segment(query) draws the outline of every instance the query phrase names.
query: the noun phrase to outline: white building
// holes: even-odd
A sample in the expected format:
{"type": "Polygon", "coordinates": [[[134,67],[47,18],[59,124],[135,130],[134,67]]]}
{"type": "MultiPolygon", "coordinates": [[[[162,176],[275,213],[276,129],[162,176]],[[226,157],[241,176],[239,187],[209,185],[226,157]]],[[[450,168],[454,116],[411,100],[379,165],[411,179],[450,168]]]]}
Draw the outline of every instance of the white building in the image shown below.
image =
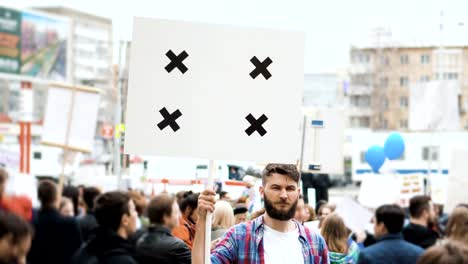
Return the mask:
{"type": "Polygon", "coordinates": [[[113,74],[112,70],[113,60],[113,42],[112,20],[64,7],[40,7],[39,10],[69,18],[71,21],[72,32],[70,40],[72,44],[70,59],[71,75],[70,79],[73,84],[87,85],[96,87],[102,90],[101,101],[99,116],[100,125],[106,123],[113,123],[114,101],[113,74]]]}

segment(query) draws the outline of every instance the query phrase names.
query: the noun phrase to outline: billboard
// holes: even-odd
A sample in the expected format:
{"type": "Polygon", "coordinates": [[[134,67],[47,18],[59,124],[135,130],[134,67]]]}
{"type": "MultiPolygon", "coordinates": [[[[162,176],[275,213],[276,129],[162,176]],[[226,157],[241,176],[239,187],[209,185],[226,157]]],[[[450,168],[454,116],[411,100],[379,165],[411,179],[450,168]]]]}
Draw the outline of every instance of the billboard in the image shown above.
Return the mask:
{"type": "Polygon", "coordinates": [[[18,11],[1,7],[0,8],[0,72],[7,73],[12,73],[17,74],[20,68],[21,42],[21,13],[18,11]]]}
{"type": "Polygon", "coordinates": [[[18,74],[43,79],[58,81],[65,81],[67,78],[67,58],[70,30],[70,21],[65,19],[30,11],[20,11],[12,9],[0,7],[0,72],[5,73],[18,74]]]}

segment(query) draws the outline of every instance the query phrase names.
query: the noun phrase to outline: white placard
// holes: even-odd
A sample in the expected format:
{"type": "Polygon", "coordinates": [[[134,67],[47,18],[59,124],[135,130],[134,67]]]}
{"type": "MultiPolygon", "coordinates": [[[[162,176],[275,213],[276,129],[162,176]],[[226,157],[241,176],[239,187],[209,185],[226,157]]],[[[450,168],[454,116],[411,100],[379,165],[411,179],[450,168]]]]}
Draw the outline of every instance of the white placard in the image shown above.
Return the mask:
{"type": "MultiPolygon", "coordinates": [[[[99,93],[88,92],[81,90],[75,90],[74,103],[71,118],[71,123],[68,143],[68,147],[75,150],[92,151],[94,143],[94,137],[96,130],[97,117],[99,104],[99,93]]],[[[56,144],[58,146],[66,146],[66,133],[70,108],[72,101],[72,90],[67,88],[52,86],[48,90],[48,96],[44,122],[42,133],[42,141],[48,143],[56,144]]]]}
{"type": "Polygon", "coordinates": [[[128,97],[127,103],[125,153],[136,154],[191,157],[224,160],[249,160],[261,162],[274,162],[295,163],[299,157],[300,147],[301,95],[303,87],[303,64],[304,34],[297,32],[248,28],[219,25],[135,18],[131,55],[128,97]],[[257,120],[264,114],[268,119],[260,125],[266,131],[258,130],[248,135],[246,131],[251,125],[246,118],[250,114],[257,120]],[[170,114],[180,114],[172,127],[162,123],[164,119],[161,113],[164,109],[170,114]],[[265,74],[255,74],[254,57],[258,59],[257,64],[268,64],[269,57],[272,61],[266,68],[265,74]],[[169,57],[179,59],[180,63],[177,68],[169,57]],[[259,132],[266,132],[262,137],[259,132]]]}
{"type": "Polygon", "coordinates": [[[468,176],[467,178],[468,164],[467,162],[468,158],[468,150],[455,150],[452,155],[452,163],[451,168],[449,172],[448,182],[447,199],[447,205],[446,212],[451,212],[458,204],[463,203],[468,203],[468,176]]]}
{"type": "Polygon", "coordinates": [[[386,204],[391,204],[398,203],[400,198],[401,185],[400,184],[398,175],[389,175],[381,174],[377,175],[373,174],[368,174],[363,177],[363,180],[360,187],[358,199],[359,203],[365,207],[375,209],[380,206],[386,204]]]}
{"type": "Polygon", "coordinates": [[[350,229],[355,232],[364,231],[371,220],[373,215],[369,210],[365,208],[354,200],[349,197],[344,197],[337,205],[335,212],[340,215],[343,219],[346,225],[350,229]]]}
{"type": "Polygon", "coordinates": [[[0,165],[7,167],[5,168],[13,169],[17,169],[19,168],[20,160],[20,155],[19,153],[4,149],[0,149],[0,165]]]}
{"type": "Polygon", "coordinates": [[[320,165],[319,173],[344,174],[343,148],[344,142],[344,136],[345,118],[343,110],[328,108],[316,109],[310,109],[306,115],[306,123],[304,139],[304,148],[302,168],[303,171],[309,171],[311,165],[320,165]],[[319,123],[322,122],[322,125],[315,125],[315,123],[319,123]]]}
{"type": "Polygon", "coordinates": [[[445,80],[441,81],[419,82],[410,86],[409,119],[409,128],[412,130],[428,130],[433,131],[454,130],[456,131],[460,129],[460,116],[458,106],[458,97],[460,93],[460,86],[459,81],[452,81],[445,80]]]}

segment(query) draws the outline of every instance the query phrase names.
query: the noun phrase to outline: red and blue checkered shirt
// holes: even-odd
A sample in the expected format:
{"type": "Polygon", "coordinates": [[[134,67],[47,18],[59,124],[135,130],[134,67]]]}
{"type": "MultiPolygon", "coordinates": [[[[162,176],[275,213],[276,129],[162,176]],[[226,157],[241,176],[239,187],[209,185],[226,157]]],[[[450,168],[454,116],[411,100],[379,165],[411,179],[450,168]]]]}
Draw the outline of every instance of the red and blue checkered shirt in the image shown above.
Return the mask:
{"type": "MultiPolygon", "coordinates": [[[[249,222],[240,224],[230,228],[216,247],[211,253],[211,260],[212,264],[229,264],[233,263],[244,264],[265,264],[264,259],[264,249],[263,245],[264,227],[264,217],[261,216],[249,222]]],[[[302,245],[302,251],[305,264],[329,264],[328,250],[324,239],[318,234],[312,232],[295,221],[299,231],[299,236],[298,238],[302,245]]],[[[288,254],[286,248],[284,254],[288,254]]]]}

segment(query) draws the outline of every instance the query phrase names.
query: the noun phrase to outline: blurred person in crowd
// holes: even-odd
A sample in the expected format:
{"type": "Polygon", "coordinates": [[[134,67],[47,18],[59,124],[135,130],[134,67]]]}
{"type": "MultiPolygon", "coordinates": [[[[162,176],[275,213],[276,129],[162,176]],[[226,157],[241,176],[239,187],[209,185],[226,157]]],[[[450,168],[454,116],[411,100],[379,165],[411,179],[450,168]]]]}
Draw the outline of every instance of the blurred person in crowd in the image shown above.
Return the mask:
{"type": "Polygon", "coordinates": [[[139,229],[143,227],[147,227],[149,225],[149,221],[145,216],[144,214],[146,210],[146,206],[147,202],[145,196],[140,193],[136,191],[129,191],[128,193],[131,198],[136,206],[136,210],[138,214],[137,225],[137,229],[139,229]]]}
{"type": "Polygon", "coordinates": [[[468,246],[468,209],[464,207],[455,208],[449,218],[446,230],[447,238],[451,240],[460,242],[468,246]]]}
{"type": "Polygon", "coordinates": [[[261,216],[266,212],[265,208],[261,208],[260,210],[256,211],[253,213],[252,214],[250,218],[250,220],[253,220],[261,216]]]}
{"type": "Polygon", "coordinates": [[[28,221],[32,221],[32,200],[25,196],[7,196],[5,193],[7,183],[9,178],[9,174],[5,168],[0,167],[0,211],[6,211],[11,212],[19,216],[28,221]]]}
{"type": "Polygon", "coordinates": [[[187,192],[188,191],[180,191],[176,193],[176,199],[179,206],[179,208],[181,204],[183,199],[184,199],[187,192]]]}
{"type": "Polygon", "coordinates": [[[247,221],[248,219],[247,214],[248,210],[246,206],[244,205],[240,205],[242,206],[237,206],[233,211],[235,220],[235,224],[239,224],[247,221]]]}
{"type": "Polygon", "coordinates": [[[222,237],[226,231],[230,228],[235,225],[235,219],[233,209],[229,203],[225,201],[217,201],[215,205],[215,209],[212,216],[213,217],[212,224],[211,241],[215,240],[222,237]]]}
{"type": "Polygon", "coordinates": [[[191,250],[195,236],[196,226],[198,219],[198,200],[199,194],[195,194],[190,191],[185,194],[185,198],[182,201],[180,205],[181,216],[179,221],[179,225],[172,230],[172,234],[176,237],[180,238],[182,240],[188,245],[191,250]]]}
{"type": "Polygon", "coordinates": [[[409,212],[410,210],[410,223],[404,227],[403,232],[404,239],[409,242],[419,246],[425,249],[435,244],[439,237],[439,233],[436,231],[437,227],[435,225],[435,214],[432,202],[430,197],[425,195],[418,195],[410,199],[409,212]]]}
{"type": "Polygon", "coordinates": [[[94,214],[99,226],[96,230],[94,236],[79,249],[75,254],[71,263],[76,264],[99,263],[128,264],[138,264],[134,257],[135,250],[132,244],[128,242],[128,238],[136,231],[136,227],[137,213],[133,201],[126,193],[115,191],[101,194],[95,199],[94,214]]]}
{"type": "Polygon", "coordinates": [[[374,220],[374,232],[377,242],[373,245],[361,250],[358,261],[361,264],[395,263],[402,264],[415,264],[417,260],[424,250],[420,247],[405,241],[401,233],[404,224],[405,216],[404,210],[397,205],[383,205],[376,209],[374,220]]]}
{"type": "Polygon", "coordinates": [[[353,241],[348,239],[349,232],[342,218],[336,213],[332,213],[325,219],[322,226],[321,233],[328,247],[330,260],[330,264],[349,263],[357,263],[359,255],[359,248],[357,244],[353,241]]]}
{"type": "Polygon", "coordinates": [[[72,201],[68,198],[66,197],[62,197],[59,206],[59,211],[61,215],[68,217],[73,217],[74,215],[74,210],[72,201]]]}
{"type": "Polygon", "coordinates": [[[219,200],[228,201],[226,202],[231,202],[232,200],[228,192],[224,191],[221,191],[219,194],[219,200]]]}
{"type": "Polygon", "coordinates": [[[316,215],[315,210],[311,205],[307,204],[305,206],[306,212],[305,217],[306,215],[306,219],[303,221],[306,222],[315,221],[316,219],[316,215]]]}
{"type": "Polygon", "coordinates": [[[98,226],[96,218],[94,214],[94,202],[97,197],[102,193],[98,188],[94,187],[85,187],[82,191],[83,202],[84,202],[86,209],[86,213],[83,217],[78,220],[81,234],[84,241],[88,241],[93,232],[98,226]]]}
{"type": "Polygon", "coordinates": [[[150,225],[147,231],[138,241],[136,251],[137,259],[139,264],[150,264],[154,263],[163,264],[191,264],[191,253],[189,247],[181,240],[173,236],[170,231],[174,228],[179,225],[180,211],[175,197],[165,194],[161,194],[154,197],[150,202],[147,208],[147,214],[150,221],[150,225]]]}
{"type": "MultiPolygon", "coordinates": [[[[295,213],[300,192],[299,187],[299,181],[300,175],[295,165],[279,164],[268,164],[262,174],[262,185],[259,190],[265,204],[266,213],[251,221],[239,224],[229,229],[221,240],[211,252],[211,263],[314,263],[318,264],[329,263],[327,247],[323,238],[318,234],[312,232],[293,219],[295,213]]],[[[204,262],[204,228],[206,221],[207,211],[215,211],[215,192],[207,188],[199,197],[199,218],[192,256],[193,264],[200,264],[204,262]]]]}
{"type": "Polygon", "coordinates": [[[321,205],[321,206],[318,211],[318,214],[319,226],[318,226],[320,229],[323,223],[323,222],[327,216],[334,212],[335,207],[329,203],[328,203],[321,205]]]}
{"type": "Polygon", "coordinates": [[[33,233],[32,227],[25,220],[14,214],[9,212],[0,212],[0,264],[26,264],[26,257],[31,245],[33,233]]]}
{"type": "Polygon", "coordinates": [[[254,177],[249,175],[245,175],[242,180],[243,180],[246,185],[246,186],[241,196],[246,198],[246,203],[248,211],[250,214],[252,212],[255,200],[256,192],[254,186],[255,188],[255,179],[254,177]]]}
{"type": "Polygon", "coordinates": [[[440,245],[434,246],[428,249],[418,260],[417,264],[464,264],[468,263],[468,246],[462,243],[455,241],[449,241],[440,245]]]}
{"type": "Polygon", "coordinates": [[[234,204],[235,204],[235,207],[239,207],[242,206],[246,208],[247,208],[248,204],[247,206],[248,200],[247,202],[248,198],[243,196],[242,196],[237,200],[236,200],[234,204]]]}
{"type": "Polygon", "coordinates": [[[315,209],[316,207],[316,215],[319,216],[319,210],[322,206],[327,204],[328,202],[324,200],[319,200],[317,203],[315,209]]]}
{"type": "Polygon", "coordinates": [[[442,233],[445,233],[445,228],[447,224],[448,220],[448,214],[444,212],[444,205],[442,204],[434,204],[434,212],[436,216],[438,224],[439,225],[438,228],[442,233]]]}
{"type": "Polygon", "coordinates": [[[80,197],[80,193],[78,188],[74,186],[68,185],[69,186],[64,186],[62,193],[62,196],[71,199],[74,209],[74,216],[79,217],[77,216],[81,216],[79,211],[80,197]]]}
{"type": "Polygon", "coordinates": [[[38,198],[41,204],[41,207],[34,222],[35,234],[32,242],[32,246],[28,256],[28,262],[31,264],[61,264],[70,263],[71,257],[76,250],[81,246],[82,242],[81,235],[79,229],[78,224],[74,218],[66,217],[61,215],[58,210],[58,190],[55,183],[48,180],[43,180],[38,187],[38,198]]]}
{"type": "Polygon", "coordinates": [[[306,212],[307,210],[305,207],[305,203],[303,198],[302,195],[300,195],[297,205],[295,214],[294,219],[300,223],[303,224],[305,219],[307,218],[306,212]]]}

